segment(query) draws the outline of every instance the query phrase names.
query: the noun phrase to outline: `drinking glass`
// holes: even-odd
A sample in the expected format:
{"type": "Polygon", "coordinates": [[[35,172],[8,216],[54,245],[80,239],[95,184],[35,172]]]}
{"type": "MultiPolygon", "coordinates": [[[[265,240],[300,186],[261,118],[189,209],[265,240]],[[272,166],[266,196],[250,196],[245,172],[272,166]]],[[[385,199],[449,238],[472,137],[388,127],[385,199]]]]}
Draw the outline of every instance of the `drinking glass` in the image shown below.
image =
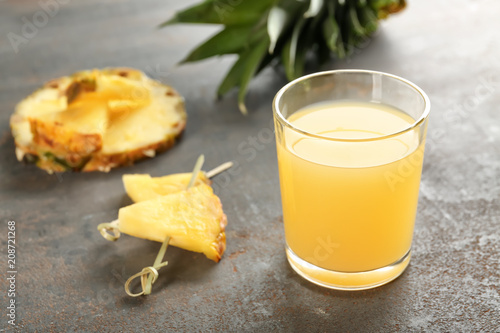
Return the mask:
{"type": "Polygon", "coordinates": [[[423,158],[430,103],[428,97],[419,87],[405,79],[386,73],[364,70],[334,70],[307,75],[289,83],[278,92],[273,102],[273,107],[287,256],[290,266],[304,278],[321,286],[343,290],[361,290],[380,286],[397,278],[409,264],[423,158]],[[336,113],[342,121],[347,119],[348,126],[329,118],[313,118],[315,131],[310,130],[300,111],[335,107],[363,105],[365,114],[356,118],[351,109],[337,109],[336,113]],[[403,119],[404,125],[393,126],[386,116],[394,120],[403,119]],[[335,132],[343,135],[330,135],[335,132]]]}

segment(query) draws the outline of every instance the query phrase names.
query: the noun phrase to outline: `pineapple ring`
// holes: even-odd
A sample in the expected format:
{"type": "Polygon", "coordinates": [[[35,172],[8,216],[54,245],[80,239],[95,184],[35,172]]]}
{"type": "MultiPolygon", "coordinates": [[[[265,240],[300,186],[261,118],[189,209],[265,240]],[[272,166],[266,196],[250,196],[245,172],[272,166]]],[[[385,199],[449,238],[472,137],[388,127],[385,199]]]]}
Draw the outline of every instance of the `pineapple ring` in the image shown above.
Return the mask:
{"type": "Polygon", "coordinates": [[[143,72],[129,68],[108,68],[101,70],[94,70],[78,72],[70,76],[52,80],[17,105],[15,113],[11,116],[10,123],[16,146],[16,155],[18,160],[33,161],[40,167],[50,173],[70,170],[77,171],[102,171],[107,172],[112,168],[130,164],[139,159],[150,158],[172,146],[185,128],[187,118],[183,98],[171,87],[149,78],[143,72]]]}

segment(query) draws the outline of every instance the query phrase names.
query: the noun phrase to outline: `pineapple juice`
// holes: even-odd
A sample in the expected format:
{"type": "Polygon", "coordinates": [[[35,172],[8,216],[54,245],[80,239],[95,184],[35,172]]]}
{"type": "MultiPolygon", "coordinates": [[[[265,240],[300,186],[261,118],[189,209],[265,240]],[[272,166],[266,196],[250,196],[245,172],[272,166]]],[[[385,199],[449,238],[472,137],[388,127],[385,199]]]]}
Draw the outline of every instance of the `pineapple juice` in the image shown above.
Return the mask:
{"type": "MultiPolygon", "coordinates": [[[[401,273],[408,264],[413,231],[423,159],[424,141],[419,144],[420,131],[426,128],[416,128],[391,138],[377,139],[406,129],[416,121],[401,111],[383,104],[344,101],[318,104],[307,107],[291,115],[287,121],[300,130],[319,136],[304,135],[287,127],[283,128],[282,139],[277,142],[278,161],[287,247],[287,253],[292,265],[303,265],[300,269],[319,283],[353,286],[370,284],[363,276],[347,275],[334,276],[311,270],[307,272],[309,264],[331,271],[343,273],[365,272],[395,264],[407,256],[401,268],[401,273]],[[290,258],[290,253],[305,262],[299,263],[290,258]]],[[[375,279],[384,278],[382,271],[375,279]]]]}

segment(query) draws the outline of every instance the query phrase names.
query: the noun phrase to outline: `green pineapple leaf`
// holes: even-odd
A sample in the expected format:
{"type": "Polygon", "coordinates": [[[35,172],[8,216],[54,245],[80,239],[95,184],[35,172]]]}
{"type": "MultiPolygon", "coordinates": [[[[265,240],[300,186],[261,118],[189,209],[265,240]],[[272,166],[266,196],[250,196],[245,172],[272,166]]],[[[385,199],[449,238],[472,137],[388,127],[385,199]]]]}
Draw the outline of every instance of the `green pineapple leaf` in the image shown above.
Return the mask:
{"type": "Polygon", "coordinates": [[[246,115],[247,111],[244,101],[249,84],[251,80],[256,73],[268,50],[270,43],[269,39],[264,39],[253,47],[246,60],[244,68],[241,79],[239,84],[238,103],[241,112],[246,115]]]}
{"type": "Polygon", "coordinates": [[[268,17],[267,25],[267,29],[270,40],[269,53],[273,53],[277,42],[279,38],[286,26],[287,22],[287,12],[282,8],[275,6],[270,11],[268,17]]]}
{"type": "MultiPolygon", "coordinates": [[[[246,64],[250,61],[250,59],[253,49],[255,42],[248,47],[244,49],[239,55],[238,59],[231,68],[226,76],[222,82],[219,86],[217,92],[217,96],[220,98],[228,92],[233,88],[239,86],[240,83],[244,74],[246,64]]],[[[254,36],[265,36],[264,39],[269,42],[265,28],[262,28],[256,32],[255,32],[254,36]]],[[[263,39],[256,38],[257,42],[258,41],[263,39]]]]}
{"type": "Polygon", "coordinates": [[[346,54],[343,41],[342,36],[339,25],[335,19],[335,5],[332,1],[327,7],[328,12],[328,16],[323,23],[323,31],[322,31],[326,44],[334,54],[336,54],[339,59],[345,58],[346,54]]]}
{"type": "Polygon", "coordinates": [[[308,9],[304,14],[304,17],[307,18],[313,17],[317,15],[321,10],[321,9],[324,5],[324,0],[310,0],[310,5],[308,9]]]}
{"type": "Polygon", "coordinates": [[[358,16],[368,36],[369,35],[370,35],[376,31],[377,27],[377,17],[375,13],[375,10],[369,6],[365,6],[359,7],[359,5],[357,9],[358,11],[358,16]]]}
{"type": "Polygon", "coordinates": [[[302,60],[301,57],[297,57],[297,53],[299,44],[299,40],[302,29],[306,21],[305,17],[301,17],[294,27],[291,37],[286,43],[283,49],[282,54],[282,60],[287,78],[290,81],[297,77],[301,75],[302,71],[300,60],[302,60]]]}
{"type": "Polygon", "coordinates": [[[272,7],[267,18],[267,29],[270,40],[269,54],[273,54],[279,39],[285,36],[290,31],[290,26],[294,24],[294,20],[301,17],[300,13],[304,12],[305,4],[297,0],[283,0],[277,5],[272,7]]]}
{"type": "Polygon", "coordinates": [[[303,75],[305,62],[309,54],[314,53],[319,63],[323,63],[334,57],[341,59],[353,54],[355,50],[368,40],[377,28],[378,20],[405,8],[406,0],[207,0],[176,13],[174,17],[160,25],[160,27],[180,23],[218,24],[225,26],[222,30],[194,49],[181,63],[197,61],[216,56],[231,54],[238,54],[238,58],[228,72],[218,88],[217,95],[221,97],[235,87],[239,87],[238,104],[242,113],[248,113],[244,101],[251,79],[267,66],[275,62],[284,66],[286,77],[291,80],[303,75]]]}
{"type": "Polygon", "coordinates": [[[359,20],[357,12],[355,6],[350,6],[349,11],[349,22],[351,23],[353,31],[356,36],[365,36],[367,33],[364,28],[361,24],[359,20]]]}
{"type": "Polygon", "coordinates": [[[174,17],[164,23],[160,24],[160,28],[173,24],[181,23],[214,24],[222,24],[228,26],[234,26],[251,24],[259,20],[264,12],[276,1],[272,0],[208,0],[182,11],[176,13],[174,17]]]}
{"type": "Polygon", "coordinates": [[[228,54],[235,54],[241,51],[245,47],[247,46],[248,40],[252,31],[248,26],[231,26],[225,28],[192,51],[185,59],[180,62],[180,64],[197,61],[216,56],[228,54]]]}

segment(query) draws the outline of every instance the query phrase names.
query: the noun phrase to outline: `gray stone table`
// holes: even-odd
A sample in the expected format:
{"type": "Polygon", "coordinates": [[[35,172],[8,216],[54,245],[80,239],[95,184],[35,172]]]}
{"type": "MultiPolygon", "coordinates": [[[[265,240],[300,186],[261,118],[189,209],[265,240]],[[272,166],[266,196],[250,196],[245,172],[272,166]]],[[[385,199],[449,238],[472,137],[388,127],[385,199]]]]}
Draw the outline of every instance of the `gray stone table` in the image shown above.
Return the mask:
{"type": "Polygon", "coordinates": [[[410,0],[406,10],[383,22],[375,38],[358,50],[351,60],[334,62],[321,69],[356,68],[379,70],[402,76],[420,85],[430,96],[432,107],[411,264],[402,276],[384,287],[360,292],[340,292],[313,286],[293,272],[286,260],[274,140],[271,135],[271,103],[274,93],[286,82],[280,70],[267,69],[252,83],[248,99],[249,116],[244,117],[238,112],[235,91],[219,102],[214,99],[215,90],[234,58],[220,58],[185,66],[175,65],[193,47],[218,28],[194,26],[175,26],[157,31],[155,26],[188,3],[156,0],[134,1],[58,1],[57,12],[14,49],[6,36],[11,32],[21,35],[26,20],[31,21],[49,0],[33,1],[3,0],[0,7],[0,329],[13,330],[7,322],[9,291],[7,257],[8,220],[16,222],[16,322],[18,331],[60,332],[207,331],[260,332],[500,332],[500,3],[494,0],[458,1],[410,0]],[[106,173],[49,175],[33,166],[17,162],[8,122],[17,102],[48,80],[80,70],[109,66],[133,66],[162,81],[174,85],[186,100],[189,119],[184,137],[174,148],[156,158],[106,173]],[[119,208],[130,203],[122,188],[121,177],[123,173],[148,173],[159,175],[190,170],[198,154],[205,153],[207,170],[229,159],[237,162],[239,167],[215,179],[215,187],[228,217],[227,251],[218,265],[197,254],[170,247],[166,255],[170,265],[163,269],[151,296],[132,299],[123,293],[123,281],[153,261],[160,244],[126,236],[115,243],[106,242],[95,229],[98,223],[115,219],[119,208]]]}

